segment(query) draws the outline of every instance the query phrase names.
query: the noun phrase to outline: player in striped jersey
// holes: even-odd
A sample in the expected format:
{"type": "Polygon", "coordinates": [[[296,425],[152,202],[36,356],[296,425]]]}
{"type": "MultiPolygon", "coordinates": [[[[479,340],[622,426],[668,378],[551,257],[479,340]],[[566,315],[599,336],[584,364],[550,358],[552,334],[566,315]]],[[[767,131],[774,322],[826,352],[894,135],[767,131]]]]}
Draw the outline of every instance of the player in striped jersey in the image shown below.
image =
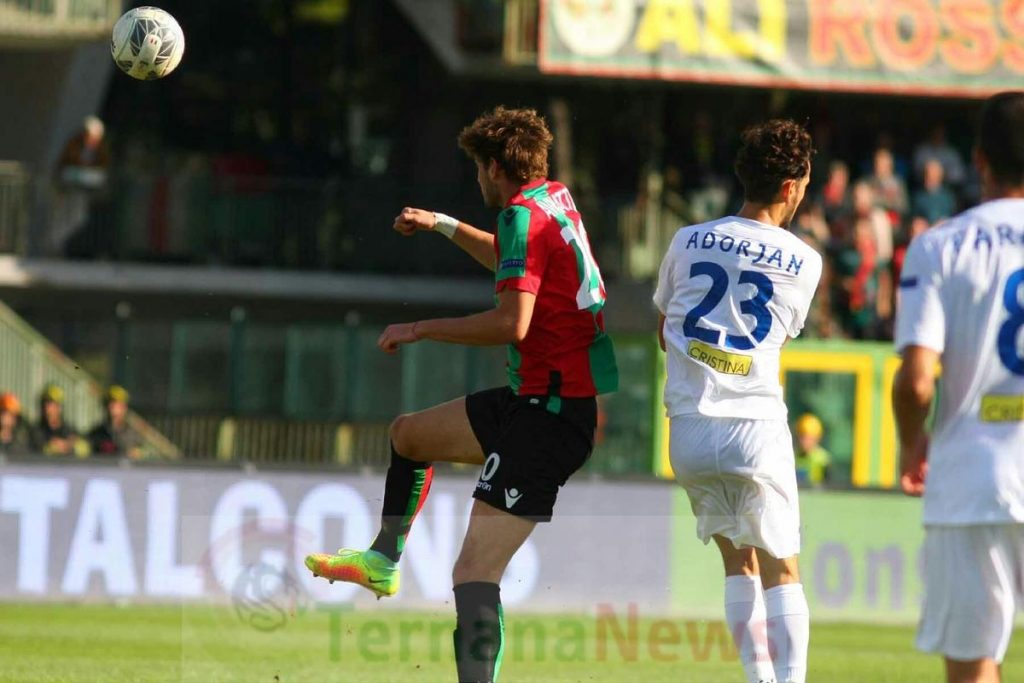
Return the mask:
{"type": "Polygon", "coordinates": [[[509,561],[538,523],[550,521],[558,490],[591,454],[596,426],[596,395],[617,389],[617,371],[611,342],[604,330],[605,289],[579,213],[567,187],[546,178],[552,135],[535,111],[499,108],[479,118],[460,133],[459,144],[476,164],[480,189],[486,205],[500,209],[495,235],[442,214],[408,207],[397,217],[394,228],[407,237],[423,231],[441,233],[495,274],[496,308],[469,317],[427,320],[388,326],[378,343],[389,354],[423,339],[466,345],[507,345],[509,385],[469,395],[421,412],[399,417],[391,426],[392,455],[387,477],[380,533],[368,551],[342,549],[336,555],[310,555],[305,562],[318,577],[359,583],[382,597],[398,591],[398,564],[407,536],[429,490],[434,460],[482,465],[469,526],[453,575],[457,617],[455,644],[459,681],[477,683],[497,680],[504,644],[503,618],[498,585],[509,561]]]}

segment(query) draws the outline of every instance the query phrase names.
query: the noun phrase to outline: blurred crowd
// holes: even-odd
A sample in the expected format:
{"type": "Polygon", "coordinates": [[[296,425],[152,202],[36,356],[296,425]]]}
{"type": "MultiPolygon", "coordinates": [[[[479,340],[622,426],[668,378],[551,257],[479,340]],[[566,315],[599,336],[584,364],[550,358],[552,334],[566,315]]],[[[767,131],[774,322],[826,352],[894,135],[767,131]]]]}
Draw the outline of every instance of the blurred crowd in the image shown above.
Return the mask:
{"type": "Polygon", "coordinates": [[[128,420],[128,392],[122,387],[115,385],[109,387],[102,395],[103,419],[85,432],[81,432],[67,422],[64,414],[65,394],[61,387],[50,383],[39,394],[38,416],[34,424],[25,419],[22,403],[13,392],[0,392],[0,455],[27,456],[33,455],[74,457],[105,456],[140,458],[144,456],[144,441],[128,420]]]}
{"type": "Polygon", "coordinates": [[[937,124],[907,159],[894,153],[884,136],[872,153],[866,168],[854,169],[842,160],[827,161],[827,175],[818,189],[810,191],[793,223],[793,230],[823,254],[826,265],[806,330],[812,337],[891,340],[898,278],[907,247],[913,238],[979,200],[979,186],[972,168],[946,139],[945,129],[937,124]]]}

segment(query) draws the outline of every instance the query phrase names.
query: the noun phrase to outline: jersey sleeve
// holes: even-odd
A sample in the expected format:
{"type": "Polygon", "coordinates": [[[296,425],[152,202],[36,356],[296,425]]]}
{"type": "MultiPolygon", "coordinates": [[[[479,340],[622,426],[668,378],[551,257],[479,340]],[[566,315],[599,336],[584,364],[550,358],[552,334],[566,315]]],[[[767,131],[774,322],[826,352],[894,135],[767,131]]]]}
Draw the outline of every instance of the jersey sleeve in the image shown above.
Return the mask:
{"type": "Polygon", "coordinates": [[[820,281],[823,265],[821,255],[812,249],[807,257],[807,275],[801,278],[800,288],[801,296],[799,306],[795,309],[786,334],[792,338],[797,338],[804,327],[820,281]]]}
{"type": "Polygon", "coordinates": [[[945,314],[942,304],[940,292],[942,277],[937,256],[931,241],[919,237],[911,243],[906,255],[899,283],[899,302],[897,310],[895,335],[897,352],[908,346],[916,345],[928,348],[940,353],[945,349],[945,314]]]}
{"type": "Polygon", "coordinates": [[[548,248],[538,234],[531,235],[532,214],[528,207],[520,205],[513,205],[499,214],[497,226],[497,237],[498,259],[496,273],[496,292],[514,290],[537,294],[539,290],[548,259],[548,248]]]}
{"type": "Polygon", "coordinates": [[[672,298],[674,290],[674,285],[672,278],[674,267],[674,256],[675,252],[673,239],[673,243],[667,251],[660,266],[657,284],[653,299],[655,305],[661,314],[667,317],[669,304],[672,298]]]}

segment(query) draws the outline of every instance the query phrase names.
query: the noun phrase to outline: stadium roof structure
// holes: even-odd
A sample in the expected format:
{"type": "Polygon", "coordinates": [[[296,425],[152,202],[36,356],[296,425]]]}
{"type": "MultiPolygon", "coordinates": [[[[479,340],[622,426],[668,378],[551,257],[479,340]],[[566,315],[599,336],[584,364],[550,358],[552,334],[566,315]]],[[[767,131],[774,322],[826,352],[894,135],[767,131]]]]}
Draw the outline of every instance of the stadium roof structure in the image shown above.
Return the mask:
{"type": "Polygon", "coordinates": [[[0,45],[7,45],[38,48],[44,46],[107,39],[114,24],[122,12],[123,0],[89,0],[45,2],[38,0],[0,0],[0,45]]]}

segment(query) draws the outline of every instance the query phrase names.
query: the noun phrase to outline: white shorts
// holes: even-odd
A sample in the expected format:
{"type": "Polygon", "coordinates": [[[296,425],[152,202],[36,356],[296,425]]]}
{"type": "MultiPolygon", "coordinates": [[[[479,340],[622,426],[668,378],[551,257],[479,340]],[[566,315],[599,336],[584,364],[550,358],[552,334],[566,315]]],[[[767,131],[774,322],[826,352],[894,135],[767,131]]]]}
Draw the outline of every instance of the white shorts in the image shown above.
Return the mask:
{"type": "Polygon", "coordinates": [[[1001,524],[1003,525],[927,526],[924,553],[925,595],[916,643],[920,650],[940,653],[951,659],[963,661],[990,659],[1001,662],[1006,652],[1013,628],[1016,608],[1021,605],[1024,570],[1024,524],[1001,524]]]}
{"type": "Polygon", "coordinates": [[[784,420],[760,420],[687,415],[672,418],[670,428],[670,458],[677,480],[688,494],[697,523],[697,534],[706,545],[714,534],[730,539],[736,547],[757,547],[780,559],[798,555],[800,550],[800,519],[792,439],[788,425],[784,420]]]}

